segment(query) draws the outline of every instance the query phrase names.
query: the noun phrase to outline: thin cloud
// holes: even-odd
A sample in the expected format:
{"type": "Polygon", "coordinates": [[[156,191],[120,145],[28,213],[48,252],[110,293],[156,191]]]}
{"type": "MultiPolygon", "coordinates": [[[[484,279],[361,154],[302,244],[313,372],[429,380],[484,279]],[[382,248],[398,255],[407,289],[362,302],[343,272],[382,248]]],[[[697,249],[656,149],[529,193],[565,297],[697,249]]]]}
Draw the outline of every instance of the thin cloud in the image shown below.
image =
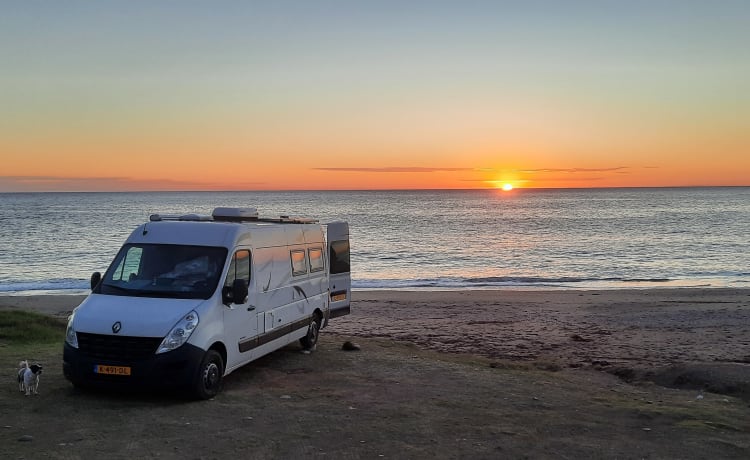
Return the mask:
{"type": "Polygon", "coordinates": [[[49,176],[0,176],[0,191],[24,192],[37,191],[45,192],[58,191],[145,191],[174,190],[219,190],[245,188],[251,188],[266,184],[262,182],[238,183],[227,184],[211,182],[184,181],[168,179],[153,179],[147,180],[116,176],[108,177],[71,177],[49,176]]]}
{"type": "Polygon", "coordinates": [[[467,171],[473,171],[475,168],[451,168],[429,167],[380,167],[376,168],[356,167],[321,167],[312,169],[322,171],[347,172],[383,173],[423,173],[444,172],[467,171]]]}
{"type": "Polygon", "coordinates": [[[524,169],[516,170],[517,172],[528,173],[548,173],[552,172],[575,173],[607,172],[627,171],[630,168],[626,166],[618,166],[620,167],[600,168],[546,168],[528,169],[524,169]]]}
{"type": "Polygon", "coordinates": [[[568,182],[566,183],[574,182],[593,182],[600,181],[606,179],[603,177],[592,177],[588,176],[582,177],[576,177],[572,179],[570,177],[560,176],[558,177],[552,177],[534,178],[533,181],[535,183],[550,182],[568,182]]]}

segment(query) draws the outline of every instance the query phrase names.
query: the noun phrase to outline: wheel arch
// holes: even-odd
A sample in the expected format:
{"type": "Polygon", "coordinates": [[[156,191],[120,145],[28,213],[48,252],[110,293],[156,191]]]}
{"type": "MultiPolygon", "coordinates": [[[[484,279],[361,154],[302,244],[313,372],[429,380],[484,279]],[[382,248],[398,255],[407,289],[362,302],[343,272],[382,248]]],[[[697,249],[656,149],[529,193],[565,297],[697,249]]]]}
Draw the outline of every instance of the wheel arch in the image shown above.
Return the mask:
{"type": "Polygon", "coordinates": [[[207,350],[213,350],[217,351],[220,355],[222,359],[223,363],[223,374],[226,374],[227,364],[227,350],[223,342],[219,341],[215,341],[207,350]]]}

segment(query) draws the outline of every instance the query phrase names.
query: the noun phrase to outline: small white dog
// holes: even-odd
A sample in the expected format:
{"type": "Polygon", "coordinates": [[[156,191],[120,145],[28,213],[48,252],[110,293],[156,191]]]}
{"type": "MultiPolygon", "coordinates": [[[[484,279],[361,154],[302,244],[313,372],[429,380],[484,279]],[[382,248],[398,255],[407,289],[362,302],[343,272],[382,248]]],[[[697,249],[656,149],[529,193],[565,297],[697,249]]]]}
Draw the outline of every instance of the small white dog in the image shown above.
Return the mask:
{"type": "Polygon", "coordinates": [[[29,365],[27,361],[24,360],[19,363],[18,380],[19,388],[20,392],[24,392],[27,397],[33,392],[34,396],[38,394],[39,377],[42,372],[42,366],[38,364],[29,365]]]}

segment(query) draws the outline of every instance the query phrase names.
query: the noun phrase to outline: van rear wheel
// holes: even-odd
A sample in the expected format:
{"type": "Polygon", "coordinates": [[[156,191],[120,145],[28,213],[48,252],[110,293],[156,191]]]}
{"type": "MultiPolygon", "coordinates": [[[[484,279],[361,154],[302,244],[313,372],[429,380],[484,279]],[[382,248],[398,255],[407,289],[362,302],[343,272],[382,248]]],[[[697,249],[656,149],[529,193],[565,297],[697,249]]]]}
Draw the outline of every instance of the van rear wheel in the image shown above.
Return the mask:
{"type": "Polygon", "coordinates": [[[220,387],[224,370],[224,364],[221,356],[216,350],[208,350],[205,355],[200,365],[198,373],[193,384],[193,394],[199,399],[210,399],[218,394],[220,387]]]}
{"type": "Polygon", "coordinates": [[[305,350],[310,350],[314,349],[318,341],[320,330],[320,318],[317,314],[312,317],[306,336],[301,338],[300,342],[302,346],[305,350]]]}

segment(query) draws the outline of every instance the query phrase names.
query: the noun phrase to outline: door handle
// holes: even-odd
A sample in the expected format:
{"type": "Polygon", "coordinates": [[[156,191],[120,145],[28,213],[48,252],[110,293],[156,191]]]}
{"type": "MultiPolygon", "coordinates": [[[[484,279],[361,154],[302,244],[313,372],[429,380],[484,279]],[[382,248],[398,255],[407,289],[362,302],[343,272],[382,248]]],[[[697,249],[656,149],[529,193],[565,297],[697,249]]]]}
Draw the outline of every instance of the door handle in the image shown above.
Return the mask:
{"type": "Polygon", "coordinates": [[[247,311],[251,311],[255,310],[256,307],[254,306],[248,306],[247,309],[247,311]]]}

